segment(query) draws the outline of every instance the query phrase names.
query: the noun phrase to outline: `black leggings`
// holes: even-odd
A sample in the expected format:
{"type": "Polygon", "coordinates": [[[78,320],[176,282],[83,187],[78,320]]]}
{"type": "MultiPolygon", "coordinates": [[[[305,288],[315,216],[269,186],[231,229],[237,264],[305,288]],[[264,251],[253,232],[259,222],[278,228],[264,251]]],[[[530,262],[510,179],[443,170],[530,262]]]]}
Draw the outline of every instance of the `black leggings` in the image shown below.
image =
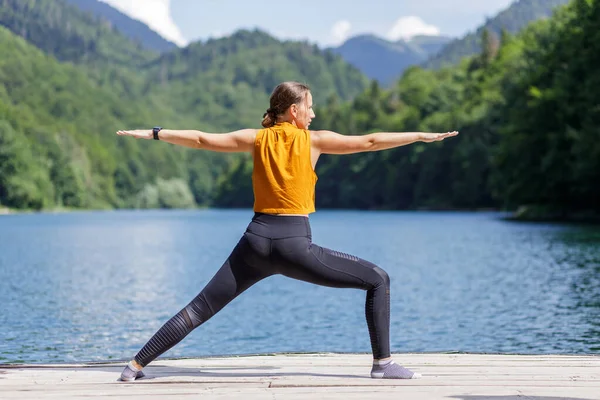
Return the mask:
{"type": "Polygon", "coordinates": [[[328,287],[362,289],[367,291],[365,310],[374,359],[390,357],[389,340],[390,308],[390,281],[386,272],[372,263],[354,256],[320,247],[312,243],[311,231],[307,216],[278,216],[256,213],[246,231],[226,261],[209,283],[189,304],[162,326],[134,358],[141,366],[145,366],[178,343],[194,329],[209,319],[240,294],[258,281],[275,274],[279,274],[292,278],[328,287]]]}

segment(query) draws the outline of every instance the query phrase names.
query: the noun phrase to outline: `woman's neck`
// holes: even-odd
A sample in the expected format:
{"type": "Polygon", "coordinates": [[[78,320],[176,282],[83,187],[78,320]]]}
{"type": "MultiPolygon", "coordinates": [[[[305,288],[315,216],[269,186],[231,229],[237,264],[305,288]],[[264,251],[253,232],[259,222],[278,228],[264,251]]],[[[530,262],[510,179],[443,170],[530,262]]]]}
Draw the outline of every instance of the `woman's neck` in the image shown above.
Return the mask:
{"type": "Polygon", "coordinates": [[[296,127],[297,127],[295,121],[287,119],[278,119],[275,124],[288,123],[296,127]]]}

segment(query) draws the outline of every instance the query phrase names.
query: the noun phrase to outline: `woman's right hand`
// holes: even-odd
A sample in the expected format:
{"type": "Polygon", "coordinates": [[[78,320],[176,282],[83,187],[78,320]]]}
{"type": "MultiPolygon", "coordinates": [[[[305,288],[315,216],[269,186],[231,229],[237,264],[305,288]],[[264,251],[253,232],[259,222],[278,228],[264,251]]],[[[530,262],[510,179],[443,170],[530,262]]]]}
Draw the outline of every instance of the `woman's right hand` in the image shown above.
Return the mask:
{"type": "Polygon", "coordinates": [[[452,137],[458,135],[458,131],[451,131],[453,132],[441,133],[423,133],[421,140],[421,141],[429,143],[432,142],[444,140],[445,138],[452,137]]]}
{"type": "Polygon", "coordinates": [[[117,131],[117,135],[124,136],[129,136],[133,137],[137,139],[152,139],[153,137],[153,133],[152,129],[149,130],[147,129],[143,130],[121,130],[117,131]]]}

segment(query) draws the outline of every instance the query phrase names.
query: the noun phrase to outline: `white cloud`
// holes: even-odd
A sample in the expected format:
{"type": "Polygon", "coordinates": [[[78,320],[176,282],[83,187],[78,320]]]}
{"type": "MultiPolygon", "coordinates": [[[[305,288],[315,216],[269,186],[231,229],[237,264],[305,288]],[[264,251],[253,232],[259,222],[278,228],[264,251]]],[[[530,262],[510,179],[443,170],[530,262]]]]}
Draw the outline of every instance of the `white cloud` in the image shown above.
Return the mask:
{"type": "Polygon", "coordinates": [[[342,20],[337,22],[332,26],[331,30],[331,34],[333,41],[333,45],[338,45],[344,42],[347,38],[350,32],[351,28],[351,23],[346,20],[342,20]]]}
{"type": "Polygon", "coordinates": [[[175,43],[180,46],[186,45],[189,41],[184,38],[182,33],[173,20],[170,11],[170,4],[171,0],[99,0],[110,5],[129,16],[144,23],[165,38],[175,43]]]}
{"type": "Polygon", "coordinates": [[[390,30],[387,35],[388,39],[395,41],[401,39],[409,39],[417,35],[440,35],[440,29],[433,25],[429,25],[420,18],[416,16],[406,16],[398,19],[390,30]]]}

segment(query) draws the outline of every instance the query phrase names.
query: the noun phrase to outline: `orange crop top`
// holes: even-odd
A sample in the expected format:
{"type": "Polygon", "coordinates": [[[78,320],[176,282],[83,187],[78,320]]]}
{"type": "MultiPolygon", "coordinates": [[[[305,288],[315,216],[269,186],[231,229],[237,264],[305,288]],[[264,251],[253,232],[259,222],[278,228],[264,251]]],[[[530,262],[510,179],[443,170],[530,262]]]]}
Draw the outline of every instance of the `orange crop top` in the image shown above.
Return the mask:
{"type": "Polygon", "coordinates": [[[254,212],[278,214],[306,214],[315,212],[315,185],[318,178],[312,166],[310,134],[308,130],[299,129],[290,123],[284,122],[271,127],[259,130],[256,135],[254,151],[254,165],[252,178],[255,201],[254,206],[254,212]]]}

